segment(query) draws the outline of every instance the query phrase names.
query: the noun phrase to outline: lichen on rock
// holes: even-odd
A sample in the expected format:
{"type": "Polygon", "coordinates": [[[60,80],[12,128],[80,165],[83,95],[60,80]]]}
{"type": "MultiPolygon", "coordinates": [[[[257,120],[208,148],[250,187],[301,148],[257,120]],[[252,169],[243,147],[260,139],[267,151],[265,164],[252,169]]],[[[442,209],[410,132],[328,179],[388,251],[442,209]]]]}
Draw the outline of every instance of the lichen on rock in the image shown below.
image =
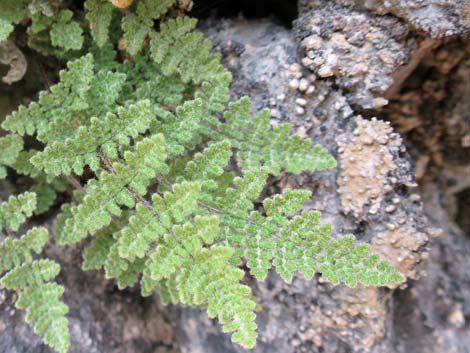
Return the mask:
{"type": "Polygon", "coordinates": [[[360,218],[366,206],[370,214],[376,214],[381,206],[384,195],[392,190],[391,183],[387,180],[387,176],[398,167],[394,163],[393,153],[400,149],[402,142],[400,137],[394,133],[389,123],[375,119],[367,120],[357,115],[355,119],[357,126],[353,133],[353,137],[343,134],[337,138],[339,149],[340,175],[338,179],[338,192],[341,197],[341,201],[344,212],[353,214],[356,218],[360,218]]]}

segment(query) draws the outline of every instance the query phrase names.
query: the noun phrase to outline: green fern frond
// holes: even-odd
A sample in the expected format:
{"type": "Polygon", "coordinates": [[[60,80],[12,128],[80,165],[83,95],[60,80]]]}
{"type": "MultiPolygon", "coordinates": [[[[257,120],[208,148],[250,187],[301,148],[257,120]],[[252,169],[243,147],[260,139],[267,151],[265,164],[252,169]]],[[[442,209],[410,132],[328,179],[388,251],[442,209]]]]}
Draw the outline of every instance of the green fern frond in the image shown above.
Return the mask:
{"type": "Polygon", "coordinates": [[[119,108],[117,115],[108,113],[104,119],[90,118],[90,126],[82,126],[78,128],[75,136],[62,142],[54,142],[48,145],[43,152],[38,153],[30,159],[32,163],[35,167],[43,170],[47,173],[56,176],[63,174],[68,175],[73,171],[77,174],[81,174],[85,165],[88,165],[92,170],[97,171],[100,169],[100,159],[99,152],[100,150],[108,157],[112,159],[116,158],[118,154],[118,146],[125,147],[129,145],[131,138],[135,138],[141,133],[148,129],[151,120],[150,105],[150,101],[142,101],[134,105],[131,105],[127,108],[119,108]]]}
{"type": "Polygon", "coordinates": [[[86,0],[84,5],[86,12],[86,19],[88,20],[90,29],[94,40],[99,47],[103,47],[109,39],[109,29],[112,19],[112,14],[114,9],[110,2],[105,0],[86,0]]]}
{"type": "Polygon", "coordinates": [[[233,249],[221,246],[213,246],[208,249],[204,248],[189,259],[182,267],[182,271],[174,275],[167,283],[170,293],[173,293],[172,300],[178,302],[206,307],[210,317],[217,317],[222,325],[224,332],[233,332],[232,341],[238,343],[247,348],[252,348],[256,341],[257,335],[256,330],[258,326],[254,323],[255,315],[254,310],[256,305],[253,299],[250,288],[239,283],[245,273],[229,262],[233,255],[233,249]]]}
{"type": "Polygon", "coordinates": [[[60,299],[64,291],[63,287],[55,283],[46,283],[39,286],[36,285],[27,287],[19,295],[16,304],[17,307],[26,311],[26,321],[30,322],[34,321],[34,329],[35,333],[42,333],[44,342],[60,353],[65,353],[69,350],[70,344],[70,336],[67,319],[65,317],[69,310],[67,306],[60,299]]]}
{"type": "Polygon", "coordinates": [[[27,1],[15,0],[2,0],[0,3],[0,42],[7,39],[9,35],[14,29],[14,25],[20,22],[27,13],[27,1]]]}
{"type": "Polygon", "coordinates": [[[8,200],[8,201],[0,203],[0,230],[2,230],[2,225],[4,224],[8,227],[14,231],[18,230],[21,224],[23,224],[27,218],[31,216],[36,207],[36,194],[31,192],[26,192],[16,197],[11,195],[8,200]]]}
{"type": "Polygon", "coordinates": [[[73,12],[69,10],[65,10],[60,12],[55,18],[55,22],[52,26],[50,32],[50,36],[52,45],[69,50],[76,50],[81,49],[84,40],[83,35],[83,30],[79,23],[72,20],[73,12]]]}
{"type": "Polygon", "coordinates": [[[161,17],[168,9],[171,6],[177,1],[175,0],[144,0],[139,2],[136,13],[125,16],[122,21],[122,27],[127,51],[134,56],[141,48],[145,38],[151,32],[151,28],[153,24],[153,21],[161,17]]]}
{"type": "Polygon", "coordinates": [[[311,171],[327,169],[336,166],[334,158],[323,148],[318,145],[312,146],[311,141],[307,139],[303,140],[296,134],[289,136],[291,125],[286,123],[271,127],[270,122],[270,114],[268,109],[263,110],[251,118],[249,98],[245,97],[230,104],[230,109],[224,115],[227,124],[218,124],[221,138],[230,138],[234,147],[238,149],[237,158],[238,164],[245,169],[257,168],[260,164],[267,167],[270,173],[277,174],[283,169],[289,172],[296,173],[307,170],[311,171]]]}
{"type": "Polygon", "coordinates": [[[52,260],[44,259],[46,260],[39,260],[28,263],[25,263],[20,266],[14,268],[4,275],[0,281],[1,285],[8,289],[16,289],[14,290],[24,289],[30,286],[40,285],[53,279],[57,276],[60,270],[60,266],[52,260]]]}
{"type": "Polygon", "coordinates": [[[154,135],[137,142],[134,151],[125,151],[124,156],[124,161],[112,163],[113,172],[101,171],[97,180],[91,180],[86,187],[87,194],[80,205],[70,207],[70,217],[64,223],[64,227],[57,233],[59,244],[67,244],[78,241],[86,237],[89,233],[93,233],[110,224],[112,215],[117,216],[121,214],[121,205],[132,208],[136,204],[128,187],[138,193],[145,194],[151,179],[159,172],[164,174],[168,171],[165,162],[166,157],[162,135],[154,135]]]}
{"type": "MultiPolygon", "coordinates": [[[[39,95],[38,102],[33,102],[27,107],[22,106],[16,111],[9,115],[2,124],[2,128],[18,134],[22,136],[37,133],[39,140],[43,142],[52,142],[56,140],[63,141],[68,137],[74,136],[76,128],[73,124],[73,115],[89,108],[89,104],[86,99],[86,94],[90,88],[90,86],[93,76],[93,58],[90,54],[67,64],[68,69],[60,71],[60,76],[61,82],[51,87],[51,92],[42,91],[39,95]]],[[[79,114],[74,118],[80,118],[79,114]]]]}
{"type": "Polygon", "coordinates": [[[20,153],[23,149],[23,139],[19,136],[15,134],[11,134],[4,137],[0,137],[0,151],[3,151],[0,155],[0,179],[6,178],[6,166],[11,166],[15,161],[18,157],[20,153]]]}
{"type": "Polygon", "coordinates": [[[10,238],[6,238],[3,243],[0,244],[0,273],[7,271],[23,263],[30,263],[32,260],[32,253],[39,254],[43,248],[48,239],[48,230],[42,227],[33,228],[20,238],[18,239],[10,238]]]}
{"type": "Polygon", "coordinates": [[[60,353],[66,353],[70,345],[70,336],[68,326],[68,322],[64,315],[68,312],[68,308],[64,303],[60,301],[64,288],[58,284],[48,282],[56,277],[60,270],[60,266],[51,260],[36,260],[38,261],[29,262],[14,268],[1,278],[0,284],[8,289],[20,290],[17,302],[15,307],[26,310],[26,322],[35,322],[34,332],[44,334],[44,342],[54,348],[60,353]]]}

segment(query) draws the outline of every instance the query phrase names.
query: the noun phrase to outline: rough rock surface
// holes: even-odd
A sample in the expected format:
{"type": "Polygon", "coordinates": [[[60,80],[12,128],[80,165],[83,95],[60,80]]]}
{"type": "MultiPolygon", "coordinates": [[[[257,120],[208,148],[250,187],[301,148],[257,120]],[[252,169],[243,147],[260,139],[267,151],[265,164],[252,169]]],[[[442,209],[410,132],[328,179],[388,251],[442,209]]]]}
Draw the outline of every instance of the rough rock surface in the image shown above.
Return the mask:
{"type": "MultiPolygon", "coordinates": [[[[81,248],[73,247],[65,249],[52,246],[46,250],[46,255],[60,262],[62,267],[58,281],[66,287],[64,299],[70,309],[68,316],[72,338],[70,353],[131,353],[135,352],[164,353],[178,353],[172,325],[176,320],[167,316],[169,312],[167,307],[163,312],[157,301],[140,297],[139,291],[119,291],[114,283],[107,281],[102,273],[95,271],[89,271],[85,272],[80,270],[81,256],[81,248]]],[[[15,295],[0,289],[0,353],[54,353],[52,349],[42,343],[40,337],[33,333],[32,327],[24,322],[24,312],[14,308],[15,295]]]]}
{"type": "MultiPolygon", "coordinates": [[[[287,175],[277,181],[278,187],[291,186],[307,186],[315,190],[315,196],[309,206],[323,211],[324,220],[333,222],[336,233],[353,232],[363,240],[371,241],[376,249],[396,263],[407,275],[418,278],[421,273],[422,260],[426,257],[426,245],[429,239],[438,233],[425,219],[419,198],[410,191],[414,186],[412,168],[400,138],[387,123],[354,116],[344,96],[328,81],[312,79],[308,71],[295,63],[295,41],[290,32],[274,25],[268,21],[240,21],[225,21],[218,25],[212,22],[207,24],[207,32],[218,47],[223,50],[226,64],[234,71],[234,95],[243,95],[249,92],[263,92],[263,94],[250,94],[256,108],[271,106],[273,122],[288,120],[304,135],[325,146],[339,158],[339,170],[331,170],[313,175],[291,176],[287,175]],[[348,195],[356,196],[358,191],[346,186],[340,194],[336,192],[345,175],[355,174],[361,166],[343,161],[343,154],[348,160],[354,152],[357,159],[374,157],[369,150],[362,154],[355,148],[362,143],[366,146],[374,146],[388,157],[388,168],[381,163],[371,163],[369,174],[383,176],[388,186],[377,187],[379,200],[375,199],[379,207],[365,198],[360,207],[346,208],[348,195]],[[300,87],[302,80],[307,80],[306,89],[300,87]],[[336,145],[338,140],[345,144],[336,145]],[[395,233],[388,238],[388,232],[395,233]],[[350,216],[345,214],[354,210],[350,216]]],[[[297,277],[291,285],[284,284],[278,276],[272,273],[264,283],[252,283],[262,309],[259,314],[260,338],[254,352],[358,352],[366,350],[373,352],[396,352],[394,341],[400,338],[393,334],[394,299],[391,291],[386,289],[334,287],[321,281],[321,277],[309,282],[297,277]]],[[[207,319],[205,314],[194,310],[184,310],[178,335],[182,352],[190,353],[243,352],[244,350],[231,344],[228,338],[220,334],[217,324],[207,319]]]]}
{"type": "MultiPolygon", "coordinates": [[[[347,6],[353,6],[359,8],[371,10],[380,15],[391,14],[406,21],[412,28],[424,32],[434,38],[458,35],[470,35],[470,2],[463,0],[363,0],[333,0],[333,2],[347,6]]],[[[300,12],[317,7],[322,0],[299,0],[300,12]]]]}
{"type": "Polygon", "coordinates": [[[350,7],[337,4],[329,0],[321,1],[309,11],[301,11],[301,16],[295,21],[294,31],[303,51],[301,63],[318,77],[323,78],[331,77],[336,84],[345,91],[350,104],[357,105],[364,109],[378,109],[388,103],[382,96],[393,83],[391,75],[398,67],[408,61],[411,54],[419,45],[419,38],[407,36],[409,31],[405,23],[393,16],[376,16],[368,11],[356,10],[350,7]]]}

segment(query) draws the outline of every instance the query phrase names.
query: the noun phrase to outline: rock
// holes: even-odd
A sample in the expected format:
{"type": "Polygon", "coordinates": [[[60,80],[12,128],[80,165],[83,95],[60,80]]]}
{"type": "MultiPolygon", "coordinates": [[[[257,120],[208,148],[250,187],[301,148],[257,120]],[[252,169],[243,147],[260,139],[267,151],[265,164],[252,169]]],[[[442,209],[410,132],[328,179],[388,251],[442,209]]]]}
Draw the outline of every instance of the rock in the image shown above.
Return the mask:
{"type": "Polygon", "coordinates": [[[381,96],[393,85],[392,75],[398,67],[408,62],[414,49],[419,45],[420,40],[407,35],[409,31],[405,23],[392,16],[375,16],[370,11],[357,10],[345,5],[337,4],[333,1],[327,0],[311,1],[312,6],[303,6],[300,17],[294,22],[294,31],[305,57],[301,62],[304,66],[322,78],[330,78],[345,91],[349,103],[367,109],[379,109],[388,102],[381,96]]]}
{"type": "MultiPolygon", "coordinates": [[[[220,48],[224,48],[227,40],[235,35],[237,41],[251,50],[238,55],[226,50],[224,60],[232,63],[235,95],[250,95],[256,108],[271,106],[272,98],[281,95],[285,98],[275,108],[284,112],[281,119],[272,116],[274,122],[288,118],[295,126],[302,126],[302,133],[329,149],[340,161],[339,168],[311,175],[287,176],[278,181],[280,187],[315,187],[315,195],[307,207],[322,210],[323,220],[332,222],[335,234],[353,232],[364,241],[370,241],[375,248],[406,274],[418,278],[422,273],[428,248],[427,244],[435,232],[425,217],[421,204],[407,190],[416,187],[408,155],[404,154],[401,137],[384,121],[368,120],[351,114],[352,110],[344,96],[326,81],[315,81],[316,89],[311,97],[298,90],[292,90],[288,83],[300,73],[306,80],[310,75],[307,69],[291,68],[295,57],[295,43],[289,32],[266,21],[233,20],[224,22],[218,26],[211,22],[205,28],[210,37],[220,48]],[[366,198],[352,218],[342,213],[342,201],[346,199],[346,194],[336,192],[342,176],[355,169],[345,162],[352,158],[357,161],[357,172],[362,173],[368,160],[376,156],[378,162],[371,164],[370,175],[379,175],[375,197],[380,199],[373,215],[368,212],[370,199],[366,198]],[[306,111],[302,116],[295,115],[300,98],[306,101],[306,111]],[[385,210],[389,206],[396,208],[392,214],[385,210]],[[248,37],[237,36],[237,33],[251,33],[248,37]],[[270,80],[260,79],[268,72],[270,80]],[[358,147],[350,151],[349,142],[358,147]],[[345,142],[337,146],[337,140],[345,142]],[[266,62],[257,59],[266,57],[266,62]],[[387,232],[396,233],[390,237],[387,232]],[[280,42],[282,50],[277,49],[280,42]]],[[[379,353],[400,352],[394,343],[402,338],[393,335],[394,299],[390,290],[360,287],[353,289],[342,286],[335,287],[316,277],[311,281],[296,277],[291,285],[287,284],[272,272],[263,284],[249,280],[262,309],[257,318],[260,330],[258,343],[253,352],[293,353],[298,352],[356,352],[367,351],[379,353]]],[[[218,323],[208,319],[205,313],[192,309],[184,309],[177,334],[183,353],[245,352],[241,347],[231,344],[229,337],[220,333],[218,323]]],[[[358,197],[358,188],[351,187],[349,195],[353,199],[358,197]]],[[[364,187],[373,185],[365,176],[364,187]]]]}
{"type": "MultiPolygon", "coordinates": [[[[460,35],[470,35],[470,3],[459,0],[428,0],[424,1],[420,0],[333,0],[333,2],[346,6],[370,10],[379,15],[391,14],[406,21],[413,29],[425,32],[433,38],[460,35]]],[[[301,13],[310,9],[318,6],[319,0],[299,0],[299,8],[301,13]]]]}

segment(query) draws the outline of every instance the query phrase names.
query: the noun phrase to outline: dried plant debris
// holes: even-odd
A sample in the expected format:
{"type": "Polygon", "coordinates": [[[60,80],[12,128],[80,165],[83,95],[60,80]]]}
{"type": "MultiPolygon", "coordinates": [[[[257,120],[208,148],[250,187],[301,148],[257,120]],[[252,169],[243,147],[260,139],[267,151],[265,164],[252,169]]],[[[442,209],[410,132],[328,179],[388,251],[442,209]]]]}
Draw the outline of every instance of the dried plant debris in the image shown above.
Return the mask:
{"type": "Polygon", "coordinates": [[[24,76],[27,70],[27,62],[25,57],[19,48],[11,41],[6,41],[0,42],[0,63],[4,65],[9,65],[10,69],[4,77],[2,77],[2,81],[7,84],[10,85],[15,82],[20,81],[24,76]]]}

